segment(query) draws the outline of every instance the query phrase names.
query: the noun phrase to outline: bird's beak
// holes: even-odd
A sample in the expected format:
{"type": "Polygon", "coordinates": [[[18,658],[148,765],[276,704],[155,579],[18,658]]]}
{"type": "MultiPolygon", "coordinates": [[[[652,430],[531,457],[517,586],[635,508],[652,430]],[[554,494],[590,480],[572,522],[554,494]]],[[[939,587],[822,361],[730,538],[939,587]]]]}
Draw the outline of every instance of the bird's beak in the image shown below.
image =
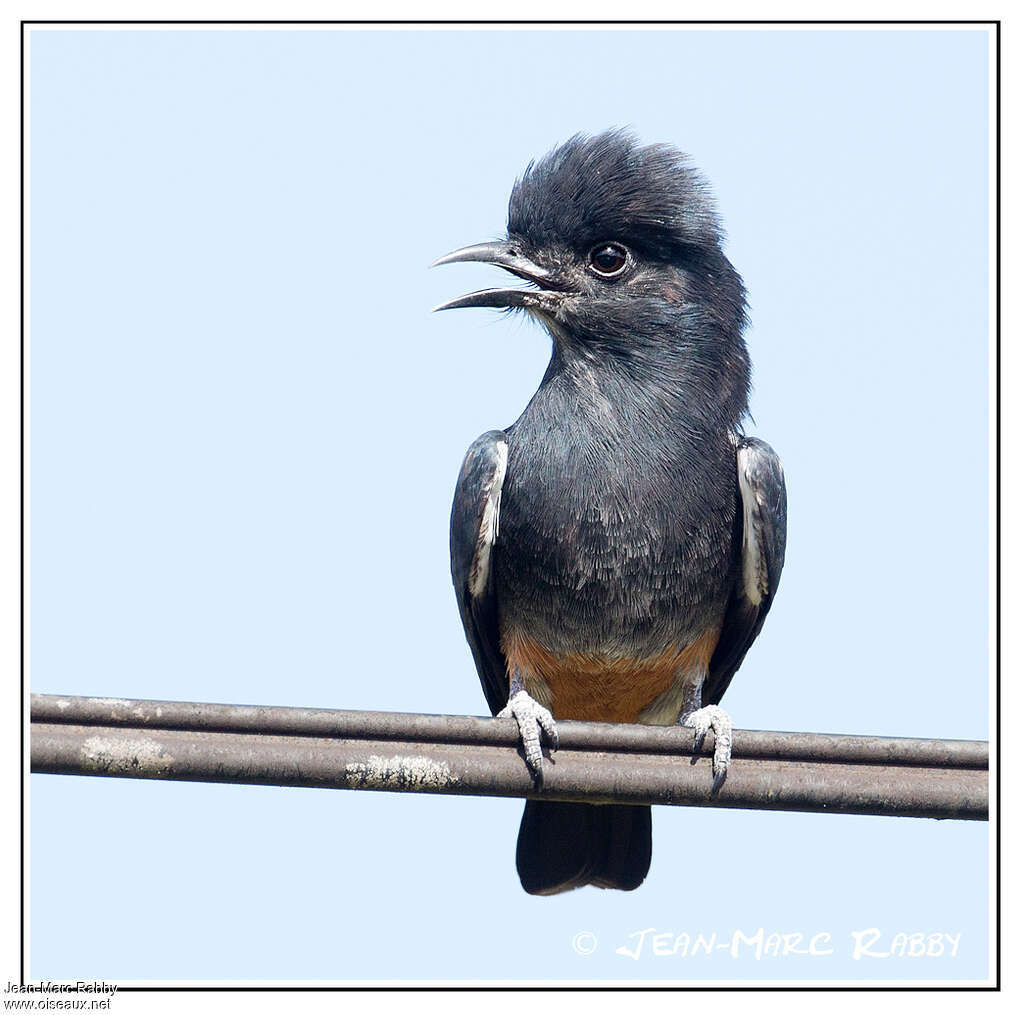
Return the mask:
{"type": "Polygon", "coordinates": [[[436,311],[472,307],[510,308],[517,307],[541,310],[553,313],[566,294],[556,283],[551,272],[518,252],[515,244],[507,241],[472,245],[459,249],[436,260],[430,267],[457,262],[478,262],[494,264],[535,285],[538,289],[484,289],[446,302],[434,308],[436,311]]]}

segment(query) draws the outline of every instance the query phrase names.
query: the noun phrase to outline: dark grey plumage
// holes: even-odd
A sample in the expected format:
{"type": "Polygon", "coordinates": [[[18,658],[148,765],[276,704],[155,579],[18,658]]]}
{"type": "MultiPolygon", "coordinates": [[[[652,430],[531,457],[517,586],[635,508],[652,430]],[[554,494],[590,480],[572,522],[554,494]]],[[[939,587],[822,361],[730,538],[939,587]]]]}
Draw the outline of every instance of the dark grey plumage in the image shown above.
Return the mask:
{"type": "Polygon", "coordinates": [[[489,708],[494,715],[505,706],[508,696],[508,677],[506,664],[499,642],[497,599],[494,590],[494,571],[491,567],[484,578],[485,585],[480,594],[471,595],[469,578],[477,548],[487,497],[487,486],[494,473],[498,444],[506,436],[500,431],[491,431],[480,436],[471,446],[466,454],[458,482],[451,518],[451,562],[457,601],[465,630],[489,708]]]}
{"type": "Polygon", "coordinates": [[[731,589],[720,637],[709,665],[709,675],[703,689],[703,704],[715,704],[719,702],[761,628],[773,601],[781,576],[785,556],[787,505],[785,482],[780,461],[770,446],[757,438],[747,437],[740,441],[737,450],[739,480],[751,490],[749,517],[745,519],[741,503],[734,526],[734,542],[739,540],[741,561],[744,550],[744,532],[747,536],[746,544],[752,556],[753,572],[748,576],[758,583],[756,596],[752,596],[744,586],[742,567],[739,579],[731,589]]]}
{"type": "MultiPolygon", "coordinates": [[[[780,463],[766,443],[740,436],[750,382],[743,283],[721,249],[720,227],[706,183],[679,153],[666,146],[640,147],[626,131],[610,131],[592,138],[577,136],[528,168],[510,196],[508,241],[463,250],[442,260],[487,260],[533,282],[539,288],[487,291],[453,301],[448,306],[519,306],[539,319],[553,336],[553,355],[537,392],[514,425],[479,438],[466,454],[452,513],[452,573],[463,621],[492,714],[502,710],[518,677],[533,698],[551,691],[554,672],[534,673],[508,647],[524,644],[553,658],[641,662],[714,635],[718,642],[698,681],[685,674],[639,714],[640,721],[674,722],[683,711],[718,702],[765,619],[778,583],[785,548],[785,492],[780,463]],[[486,511],[493,511],[493,543],[482,535],[486,511]]],[[[649,818],[639,821],[634,808],[607,808],[591,822],[549,804],[530,804],[521,829],[518,866],[526,889],[543,894],[587,883],[629,888],[643,880],[650,854],[649,818]],[[558,858],[544,859],[572,826],[580,830],[558,858]]]]}

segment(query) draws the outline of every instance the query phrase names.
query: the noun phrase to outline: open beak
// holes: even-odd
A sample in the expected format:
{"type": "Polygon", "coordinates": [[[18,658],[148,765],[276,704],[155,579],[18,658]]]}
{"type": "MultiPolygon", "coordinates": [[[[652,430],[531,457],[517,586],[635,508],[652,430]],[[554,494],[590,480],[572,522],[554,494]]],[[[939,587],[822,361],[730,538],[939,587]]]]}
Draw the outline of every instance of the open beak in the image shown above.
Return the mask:
{"type": "Polygon", "coordinates": [[[494,264],[535,285],[537,289],[513,288],[480,290],[435,306],[434,311],[472,307],[511,308],[520,307],[554,313],[561,301],[567,294],[557,286],[551,272],[519,253],[514,243],[507,241],[478,244],[459,249],[436,260],[431,266],[461,262],[478,262],[494,264]]]}

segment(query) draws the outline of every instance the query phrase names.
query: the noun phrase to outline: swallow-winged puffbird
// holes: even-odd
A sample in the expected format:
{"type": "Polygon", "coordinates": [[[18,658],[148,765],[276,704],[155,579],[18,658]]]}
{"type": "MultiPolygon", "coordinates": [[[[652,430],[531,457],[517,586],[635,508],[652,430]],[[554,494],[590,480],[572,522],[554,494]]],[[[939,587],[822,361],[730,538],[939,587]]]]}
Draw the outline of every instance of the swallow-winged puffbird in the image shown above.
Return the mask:
{"type": "MultiPolygon", "coordinates": [[[[517,720],[526,761],[536,780],[543,778],[541,742],[557,748],[556,718],[692,727],[696,745],[713,729],[712,792],[724,779],[731,749],[731,722],[718,703],[764,622],[779,581],[785,548],[786,497],[781,464],[768,444],[743,434],[751,369],[744,339],[745,289],[722,249],[722,235],[708,187],[682,154],[667,145],[639,146],[629,132],[617,130],[590,137],[578,135],[529,166],[510,194],[507,239],[460,249],[434,263],[482,261],[504,268],[533,287],[483,290],[438,307],[520,308],[542,323],[552,338],[553,354],[538,389],[515,424],[483,434],[470,446],[459,476],[451,518],[452,574],[462,620],[491,713],[517,720]]],[[[645,879],[651,858],[651,810],[648,806],[599,805],[527,800],[517,844],[517,868],[525,891],[543,896],[586,885],[632,890],[645,879]]]]}

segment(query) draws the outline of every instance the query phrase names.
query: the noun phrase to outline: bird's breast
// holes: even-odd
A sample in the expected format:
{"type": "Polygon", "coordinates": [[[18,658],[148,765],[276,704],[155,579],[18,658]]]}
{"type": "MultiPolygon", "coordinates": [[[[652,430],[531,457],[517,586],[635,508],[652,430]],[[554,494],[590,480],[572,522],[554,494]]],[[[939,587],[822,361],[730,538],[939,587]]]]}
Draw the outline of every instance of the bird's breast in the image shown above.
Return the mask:
{"type": "Polygon", "coordinates": [[[510,434],[508,470],[502,492],[498,539],[494,549],[495,590],[502,629],[519,630],[555,653],[582,653],[605,657],[647,659],[693,641],[720,620],[732,576],[735,505],[735,466],[709,458],[694,465],[633,446],[625,450],[599,442],[518,441],[510,434]]]}

